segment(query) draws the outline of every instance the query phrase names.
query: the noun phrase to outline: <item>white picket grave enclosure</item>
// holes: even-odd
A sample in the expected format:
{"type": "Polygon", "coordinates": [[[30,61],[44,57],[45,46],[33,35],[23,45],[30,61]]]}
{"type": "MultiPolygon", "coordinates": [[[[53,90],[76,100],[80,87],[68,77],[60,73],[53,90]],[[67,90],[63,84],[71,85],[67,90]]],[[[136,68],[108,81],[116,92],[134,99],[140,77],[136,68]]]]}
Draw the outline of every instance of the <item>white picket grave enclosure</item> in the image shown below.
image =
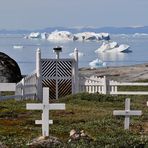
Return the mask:
{"type": "Polygon", "coordinates": [[[69,58],[63,59],[59,58],[59,53],[61,49],[60,47],[56,47],[58,48],[54,48],[56,55],[56,59],[47,59],[41,58],[41,50],[37,48],[36,57],[36,68],[35,72],[31,75],[29,75],[22,79],[23,80],[16,84],[16,90],[15,95],[16,95],[18,99],[26,99],[31,98],[39,100],[42,100],[43,96],[42,97],[43,92],[42,88],[45,87],[49,87],[49,94],[51,99],[58,99],[58,98],[69,94],[73,94],[79,92],[78,77],[78,51],[76,48],[74,51],[74,58],[69,58]]]}
{"type": "Polygon", "coordinates": [[[111,80],[108,80],[106,77],[106,76],[99,78],[101,77],[95,76],[85,77],[81,76],[79,79],[79,84],[80,92],[97,93],[103,94],[120,95],[148,95],[148,91],[136,91],[138,90],[134,91],[135,90],[131,91],[118,91],[118,86],[148,86],[148,83],[144,83],[136,82],[138,83],[130,82],[119,82],[111,80]]]}
{"type": "Polygon", "coordinates": [[[37,48],[36,57],[36,67],[35,71],[31,74],[23,78],[20,82],[16,84],[2,84],[0,87],[0,91],[4,91],[11,90],[12,86],[14,91],[15,89],[15,95],[13,96],[6,96],[4,97],[0,96],[0,99],[4,99],[15,98],[19,100],[24,99],[31,99],[42,100],[43,96],[43,87],[49,87],[49,94],[51,99],[57,99],[66,95],[73,94],[80,92],[97,93],[103,94],[120,95],[148,95],[148,91],[119,91],[119,87],[122,86],[148,86],[148,83],[143,83],[137,82],[139,83],[127,82],[120,82],[109,80],[105,76],[101,77],[94,75],[87,77],[83,75],[79,75],[78,72],[78,51],[76,48],[74,51],[74,58],[67,58],[63,59],[59,58],[59,53],[61,48],[54,48],[56,53],[56,59],[47,59],[41,58],[41,50],[37,48]]]}

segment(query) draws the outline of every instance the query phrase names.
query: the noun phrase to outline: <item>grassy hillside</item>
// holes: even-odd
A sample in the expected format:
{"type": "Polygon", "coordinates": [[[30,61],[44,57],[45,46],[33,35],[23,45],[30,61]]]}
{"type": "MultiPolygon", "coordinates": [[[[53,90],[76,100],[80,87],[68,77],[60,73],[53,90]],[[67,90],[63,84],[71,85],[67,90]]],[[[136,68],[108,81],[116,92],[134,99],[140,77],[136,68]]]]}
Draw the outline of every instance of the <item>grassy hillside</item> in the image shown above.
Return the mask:
{"type": "MultiPolygon", "coordinates": [[[[83,93],[81,94],[73,95],[63,98],[55,102],[62,102],[66,103],[66,111],[50,111],[50,119],[53,119],[54,124],[50,126],[50,134],[57,137],[65,143],[65,147],[102,147],[129,147],[136,146],[138,147],[144,145],[148,148],[148,107],[146,106],[147,96],[113,96],[107,95],[91,94],[83,93]],[[142,110],[143,114],[142,116],[135,116],[131,118],[130,130],[128,131],[123,130],[124,117],[117,117],[113,116],[113,110],[120,110],[124,109],[125,102],[124,102],[127,97],[131,98],[131,109],[136,110],[142,110]],[[89,142],[82,139],[77,141],[74,141],[70,143],[67,142],[69,138],[69,132],[73,129],[79,131],[84,130],[93,140],[89,142]]],[[[0,102],[0,141],[8,146],[13,148],[22,147],[27,147],[26,144],[32,139],[41,135],[41,125],[35,125],[34,122],[35,119],[41,119],[41,111],[32,111],[26,110],[26,103],[33,102],[37,101],[21,101],[9,100],[0,102]]],[[[56,101],[50,100],[51,103],[56,101]]]]}
{"type": "MultiPolygon", "coordinates": [[[[50,135],[55,136],[65,143],[65,147],[114,147],[123,147],[136,146],[138,147],[143,145],[148,146],[148,107],[146,106],[147,96],[131,96],[131,109],[136,110],[142,110],[143,114],[142,116],[136,116],[131,118],[130,130],[128,131],[123,130],[124,117],[117,117],[113,116],[113,110],[120,110],[124,109],[124,105],[125,98],[130,96],[113,96],[107,95],[91,94],[83,93],[81,94],[73,95],[63,98],[55,102],[62,102],[66,103],[66,111],[50,111],[50,119],[53,119],[54,124],[50,126],[50,135]],[[93,140],[89,142],[82,139],[69,143],[68,142],[69,136],[69,132],[73,129],[79,131],[84,130],[93,140]]],[[[20,101],[10,100],[0,102],[0,141],[10,147],[27,147],[26,144],[32,139],[41,135],[41,125],[35,125],[34,122],[35,119],[41,119],[41,111],[32,111],[26,110],[26,103],[33,102],[37,101],[20,101]]],[[[55,101],[50,100],[51,103],[55,101]]]]}

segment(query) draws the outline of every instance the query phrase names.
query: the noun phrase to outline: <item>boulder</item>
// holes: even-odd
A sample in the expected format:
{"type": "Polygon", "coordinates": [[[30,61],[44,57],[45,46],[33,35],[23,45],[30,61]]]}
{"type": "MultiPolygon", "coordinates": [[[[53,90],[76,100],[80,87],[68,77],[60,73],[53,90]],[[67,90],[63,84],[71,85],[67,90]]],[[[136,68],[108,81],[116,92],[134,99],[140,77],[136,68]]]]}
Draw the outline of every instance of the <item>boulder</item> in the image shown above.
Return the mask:
{"type": "Polygon", "coordinates": [[[8,148],[8,147],[0,142],[0,148],[8,148]]]}
{"type": "Polygon", "coordinates": [[[84,143],[89,143],[94,140],[87,134],[86,134],[84,130],[78,131],[77,131],[73,129],[70,131],[70,137],[68,141],[68,143],[72,143],[73,142],[82,140],[86,142],[84,143]]]}
{"type": "Polygon", "coordinates": [[[15,60],[14,60],[4,53],[0,52],[0,83],[15,83],[19,82],[22,78],[21,72],[19,67],[15,60]]]}
{"type": "Polygon", "coordinates": [[[56,147],[60,148],[63,148],[64,146],[64,145],[58,138],[51,136],[44,137],[43,136],[39,137],[35,139],[31,140],[33,141],[28,144],[29,148],[58,148],[56,147]]]}

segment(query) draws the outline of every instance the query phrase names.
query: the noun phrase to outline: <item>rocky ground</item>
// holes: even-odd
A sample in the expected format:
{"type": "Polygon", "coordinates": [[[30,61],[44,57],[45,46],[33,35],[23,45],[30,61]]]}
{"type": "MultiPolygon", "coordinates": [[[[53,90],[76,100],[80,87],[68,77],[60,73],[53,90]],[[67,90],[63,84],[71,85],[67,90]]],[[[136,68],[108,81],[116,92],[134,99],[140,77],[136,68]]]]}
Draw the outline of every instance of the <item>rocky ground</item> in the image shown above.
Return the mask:
{"type": "Polygon", "coordinates": [[[110,80],[116,80],[122,82],[128,82],[142,80],[148,79],[148,64],[140,64],[138,65],[127,66],[117,67],[107,67],[95,69],[84,68],[80,69],[79,73],[87,76],[89,76],[95,74],[95,75],[102,76],[106,75],[110,80]]]}

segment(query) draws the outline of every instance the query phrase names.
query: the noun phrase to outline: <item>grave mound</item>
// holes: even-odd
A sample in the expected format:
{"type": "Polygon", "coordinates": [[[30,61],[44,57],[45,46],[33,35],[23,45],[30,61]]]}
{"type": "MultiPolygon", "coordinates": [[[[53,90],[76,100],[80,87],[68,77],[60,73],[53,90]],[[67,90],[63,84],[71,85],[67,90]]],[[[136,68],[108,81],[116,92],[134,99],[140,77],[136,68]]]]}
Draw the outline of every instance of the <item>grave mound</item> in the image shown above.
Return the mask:
{"type": "Polygon", "coordinates": [[[64,145],[58,138],[51,136],[44,137],[42,136],[40,137],[39,137],[35,139],[34,138],[30,144],[28,144],[29,147],[34,148],[41,148],[42,147],[46,148],[53,147],[63,147],[64,145]]]}
{"type": "Polygon", "coordinates": [[[0,52],[0,83],[15,83],[19,82],[22,78],[21,72],[19,67],[15,60],[14,60],[4,53],[2,52],[0,52]]]}
{"type": "Polygon", "coordinates": [[[8,147],[0,142],[0,148],[8,148],[8,147]]]}

